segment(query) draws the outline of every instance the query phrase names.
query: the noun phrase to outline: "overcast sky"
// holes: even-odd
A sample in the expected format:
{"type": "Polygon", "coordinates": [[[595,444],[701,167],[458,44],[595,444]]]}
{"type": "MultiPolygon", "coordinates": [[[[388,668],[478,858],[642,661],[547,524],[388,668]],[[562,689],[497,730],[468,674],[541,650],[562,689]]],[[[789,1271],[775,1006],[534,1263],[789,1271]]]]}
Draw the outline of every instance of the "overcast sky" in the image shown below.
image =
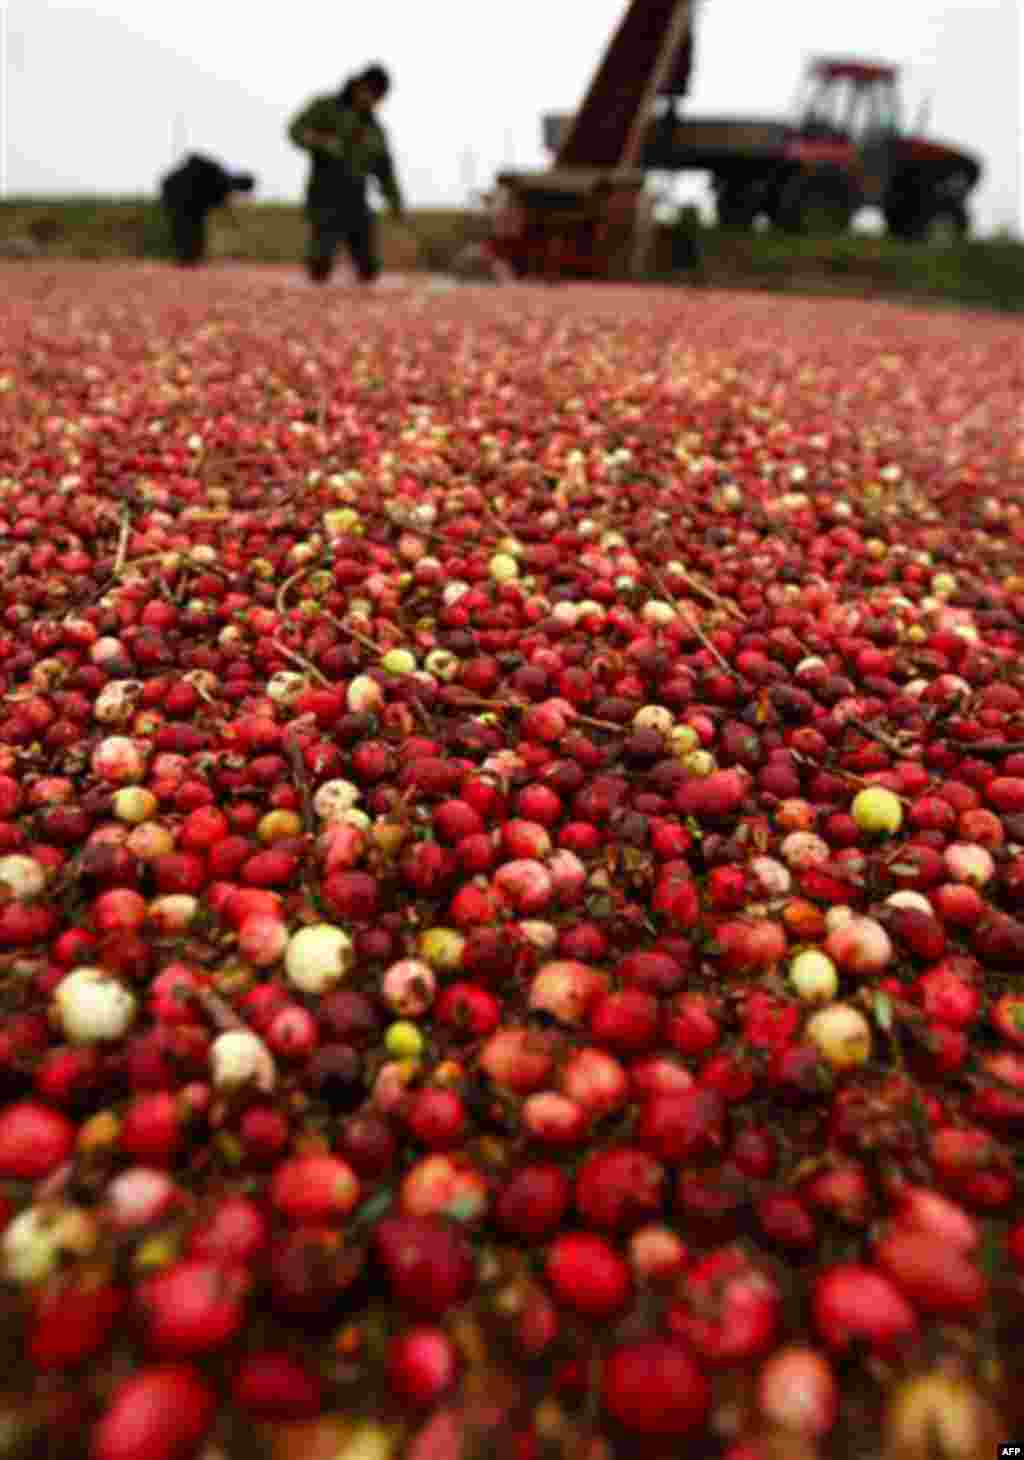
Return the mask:
{"type": "MultiPolygon", "coordinates": [[[[260,197],[297,199],[302,191],[305,160],[284,138],[284,127],[299,104],[371,60],[382,59],[393,71],[396,87],[382,111],[411,203],[459,203],[471,186],[486,187],[499,165],[542,165],[540,114],[575,107],[624,7],[623,0],[517,0],[508,6],[497,0],[372,0],[367,4],[298,0],[265,7],[205,0],[0,0],[7,22],[6,56],[0,56],[5,128],[0,141],[0,182],[9,194],[145,194],[186,144],[258,173],[260,197]]],[[[905,109],[912,119],[926,94],[933,95],[930,133],[973,148],[987,160],[987,176],[973,203],[980,232],[1020,225],[1022,39],[1017,0],[864,0],[841,4],[818,0],[707,0],[699,28],[695,81],[687,109],[695,113],[785,114],[808,54],[833,51],[889,59],[905,64],[905,109]]]]}

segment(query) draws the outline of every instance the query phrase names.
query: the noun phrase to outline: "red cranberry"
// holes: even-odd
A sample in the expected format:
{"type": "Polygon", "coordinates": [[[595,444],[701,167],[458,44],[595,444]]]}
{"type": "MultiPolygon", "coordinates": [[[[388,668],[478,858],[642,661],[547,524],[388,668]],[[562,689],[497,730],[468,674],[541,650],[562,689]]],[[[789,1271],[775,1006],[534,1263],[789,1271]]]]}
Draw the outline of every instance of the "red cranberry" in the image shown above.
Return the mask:
{"type": "Polygon", "coordinates": [[[383,1268],[394,1297],[409,1309],[428,1317],[441,1317],[452,1308],[467,1300],[475,1284],[476,1272],[472,1249],[460,1234],[434,1220],[409,1216],[396,1216],[383,1219],[373,1231],[373,1249],[383,1268]]]}
{"type": "Polygon", "coordinates": [[[816,1280],[813,1295],[814,1321],[820,1336],[827,1345],[838,1352],[845,1352],[856,1342],[863,1342],[880,1355],[890,1355],[915,1337],[917,1324],[913,1309],[890,1280],[870,1267],[854,1264],[840,1264],[827,1269],[816,1280]]]}
{"type": "Polygon", "coordinates": [[[294,1423],[315,1418],[321,1408],[322,1386],[317,1375],[286,1352],[267,1350],[245,1355],[240,1360],[232,1382],[232,1400],[239,1408],[260,1421],[276,1423],[294,1423]]]}
{"type": "Polygon", "coordinates": [[[369,1110],[352,1116],[341,1126],[338,1145],[339,1152],[360,1176],[369,1179],[380,1177],[392,1168],[397,1155],[397,1142],[390,1126],[384,1118],[369,1110]]]}
{"type": "Polygon", "coordinates": [[[75,1127],[64,1115],[38,1102],[26,1101],[10,1105],[0,1113],[0,1176],[9,1179],[33,1181],[51,1174],[70,1156],[75,1140],[75,1127]]]}
{"type": "Polygon", "coordinates": [[[447,1150],[459,1143],[465,1124],[465,1116],[461,1099],[454,1091],[436,1087],[424,1087],[409,1098],[404,1114],[405,1121],[414,1139],[431,1150],[447,1150]]]}
{"type": "Polygon", "coordinates": [[[440,1328],[420,1326],[408,1329],[392,1339],[388,1351],[386,1365],[389,1382],[396,1396],[416,1406],[428,1406],[434,1403],[453,1385],[457,1370],[456,1352],[446,1333],[440,1328]]]}
{"type": "Polygon", "coordinates": [[[554,1165],[538,1164],[520,1167],[497,1193],[494,1210],[495,1221],[508,1235],[530,1241],[539,1240],[558,1227],[568,1206],[570,1195],[569,1182],[561,1170],[554,1165]]]}
{"type": "Polygon", "coordinates": [[[665,1173],[661,1165],[644,1151],[627,1146],[595,1153],[585,1159],[576,1176],[575,1203],[581,1218],[588,1225],[611,1231],[635,1227],[655,1218],[661,1211],[664,1199],[665,1173]]]}
{"type": "Polygon", "coordinates": [[[636,1140],[641,1147],[662,1162],[673,1163],[688,1160],[709,1150],[722,1148],[725,1138],[726,1107],[721,1095],[715,1090],[695,1088],[670,1095],[657,1095],[647,1100],[641,1108],[636,1127],[636,1140]]]}
{"type": "Polygon", "coordinates": [[[988,1299],[989,1285],[983,1273],[963,1254],[947,1244],[937,1243],[931,1234],[903,1229],[896,1225],[875,1245],[875,1258],[881,1268],[917,1307],[927,1312],[955,1318],[965,1318],[980,1313],[988,1299]]]}
{"type": "Polygon", "coordinates": [[[142,1370],[121,1381],[114,1390],[105,1413],[93,1433],[91,1451],[92,1460],[189,1460],[212,1425],[217,1409],[216,1395],[206,1380],[189,1364],[167,1364],[142,1370]]]}
{"type": "Polygon", "coordinates": [[[774,1341],[780,1319],[781,1297],[776,1283],[765,1271],[756,1267],[739,1248],[726,1248],[710,1254],[693,1267],[687,1275],[685,1300],[673,1306],[667,1316],[668,1327],[673,1334],[684,1339],[704,1358],[715,1365],[742,1361],[765,1352],[774,1341]]]}
{"type": "Polygon", "coordinates": [[[211,1351],[224,1345],[240,1329],[244,1316],[243,1295],[245,1285],[239,1269],[226,1269],[216,1263],[195,1259],[183,1259],[141,1284],[136,1293],[145,1312],[147,1340],[155,1352],[170,1356],[183,1356],[211,1351]]]}
{"type": "Polygon", "coordinates": [[[632,1287],[629,1267],[607,1241],[591,1233],[563,1233],[551,1244],[546,1263],[546,1274],[558,1300],[583,1315],[594,1319],[607,1318],[623,1309],[628,1301],[632,1287]]]}
{"type": "Polygon", "coordinates": [[[92,1285],[65,1279],[56,1286],[45,1287],[33,1301],[27,1334],[27,1352],[33,1364],[42,1371],[65,1369],[92,1357],[104,1348],[126,1303],[122,1290],[106,1284],[92,1285]]]}
{"type": "Polygon", "coordinates": [[[687,1434],[703,1425],[710,1405],[710,1388],[704,1376],[682,1344],[652,1338],[624,1345],[614,1350],[605,1366],[602,1381],[602,1400],[609,1415],[627,1430],[646,1436],[676,1438],[687,1434]]]}
{"type": "Polygon", "coordinates": [[[320,1019],[335,1041],[361,1049],[380,1037],[383,1027],[383,1021],[374,1004],[364,995],[352,990],[341,990],[329,995],[320,1005],[318,1011],[320,1019]]]}

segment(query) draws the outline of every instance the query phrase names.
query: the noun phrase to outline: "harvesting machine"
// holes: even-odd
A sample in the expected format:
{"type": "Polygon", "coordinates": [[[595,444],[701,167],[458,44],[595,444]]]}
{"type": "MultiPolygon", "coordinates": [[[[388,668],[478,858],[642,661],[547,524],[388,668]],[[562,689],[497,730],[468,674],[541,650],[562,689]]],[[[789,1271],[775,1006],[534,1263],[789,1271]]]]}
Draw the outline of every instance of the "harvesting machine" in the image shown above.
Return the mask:
{"type": "Polygon", "coordinates": [[[745,229],[760,222],[795,233],[834,233],[846,230],[861,207],[878,207],[892,235],[948,244],[969,232],[968,198],[983,173],[979,159],[961,148],[932,140],[903,124],[898,67],[864,60],[828,57],[811,61],[792,120],[680,117],[680,102],[688,90],[693,65],[695,0],[632,0],[608,45],[578,112],[543,118],[544,141],[555,160],[547,172],[501,172],[496,197],[493,249],[515,274],[558,276],[568,273],[605,277],[642,274],[652,233],[652,218],[643,180],[649,171],[710,173],[720,225],[745,229]]]}

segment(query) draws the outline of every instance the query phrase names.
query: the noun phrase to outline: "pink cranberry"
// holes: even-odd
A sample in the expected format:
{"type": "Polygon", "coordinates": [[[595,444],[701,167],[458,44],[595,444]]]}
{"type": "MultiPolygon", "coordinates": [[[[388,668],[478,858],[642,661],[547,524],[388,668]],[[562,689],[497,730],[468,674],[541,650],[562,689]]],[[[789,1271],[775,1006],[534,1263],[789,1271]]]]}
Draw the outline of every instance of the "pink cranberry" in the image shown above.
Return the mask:
{"type": "Polygon", "coordinates": [[[415,1406],[428,1406],[436,1402],[454,1383],[458,1367],[455,1349],[444,1330],[435,1327],[419,1326],[408,1329],[391,1340],[385,1364],[390,1385],[397,1397],[415,1406]]]}
{"type": "Polygon", "coordinates": [[[170,1356],[183,1356],[211,1351],[220,1347],[233,1337],[243,1322],[245,1284],[239,1269],[225,1268],[216,1263],[195,1259],[183,1259],[139,1285],[137,1294],[146,1316],[147,1340],[155,1352],[170,1356]]]}
{"type": "Polygon", "coordinates": [[[114,1390],[105,1413],[92,1434],[91,1460],[189,1460],[209,1430],[216,1414],[217,1400],[214,1391],[196,1369],[186,1364],[167,1364],[144,1369],[121,1381],[114,1390]]]}

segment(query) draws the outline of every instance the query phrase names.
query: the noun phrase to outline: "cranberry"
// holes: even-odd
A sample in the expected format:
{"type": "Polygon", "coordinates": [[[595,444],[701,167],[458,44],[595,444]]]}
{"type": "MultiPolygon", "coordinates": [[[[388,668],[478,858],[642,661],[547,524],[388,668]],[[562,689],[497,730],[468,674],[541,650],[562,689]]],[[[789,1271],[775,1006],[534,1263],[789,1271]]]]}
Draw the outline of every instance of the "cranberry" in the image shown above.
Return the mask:
{"type": "Polygon", "coordinates": [[[682,1344],[654,1339],[647,1339],[617,1347],[606,1363],[602,1379],[602,1400],[609,1415],[626,1429],[645,1436],[676,1438],[690,1433],[704,1423],[710,1404],[710,1388],[706,1379],[682,1344]]]}
{"type": "Polygon", "coordinates": [[[312,1154],[294,1157],[278,1166],[272,1180],[269,1193],[271,1201],[286,1220],[296,1224],[315,1224],[334,1218],[344,1218],[353,1210],[359,1199],[360,1188],[358,1178],[345,1161],[333,1156],[312,1154]]]}
{"type": "Polygon", "coordinates": [[[456,1354],[451,1342],[442,1329],[418,1325],[409,1329],[392,1339],[388,1352],[386,1364],[389,1382],[393,1391],[399,1398],[417,1406],[427,1406],[436,1402],[454,1384],[457,1368],[456,1354]]]}
{"type": "Polygon", "coordinates": [[[455,1146],[461,1138],[465,1123],[462,1101],[454,1091],[438,1088],[426,1087],[409,1097],[404,1114],[406,1123],[411,1134],[418,1142],[432,1150],[445,1150],[455,1146]]]}
{"type": "Polygon", "coordinates": [[[410,1216],[387,1217],[374,1228],[373,1247],[395,1298],[405,1306],[425,1316],[439,1317],[468,1298],[475,1284],[476,1273],[472,1250],[461,1235],[433,1219],[410,1216]]]}
{"type": "Polygon", "coordinates": [[[813,1295],[813,1312],[815,1324],[823,1341],[837,1352],[846,1352],[854,1342],[863,1342],[881,1356],[888,1355],[909,1343],[916,1335],[917,1323],[913,1309],[891,1281],[870,1267],[854,1264],[842,1264],[827,1269],[816,1280],[813,1295]]]}
{"type": "Polygon", "coordinates": [[[201,1220],[189,1235],[188,1248],[190,1255],[228,1266],[248,1264],[265,1249],[267,1238],[267,1223],[259,1207],[248,1198],[241,1196],[227,1196],[220,1200],[209,1216],[201,1220]]]}
{"type": "Polygon", "coordinates": [[[213,1423],[217,1405],[215,1392],[196,1369],[186,1364],[166,1364],[144,1369],[121,1381],[114,1390],[105,1413],[92,1434],[91,1460],[186,1460],[194,1453],[213,1423]]]}
{"type": "Polygon", "coordinates": [[[686,1340],[700,1355],[713,1364],[724,1364],[746,1360],[767,1350],[774,1341],[781,1315],[781,1296],[774,1280],[736,1248],[726,1248],[710,1254],[687,1273],[685,1300],[673,1306],[666,1317],[669,1330],[675,1335],[686,1340]]]}
{"type": "Polygon", "coordinates": [[[880,1267],[919,1309],[952,1317],[976,1314],[982,1310],[988,1300],[988,1284],[983,1274],[956,1248],[937,1243],[932,1235],[895,1226],[875,1245],[875,1257],[880,1267]]]}
{"type": "Polygon", "coordinates": [[[138,1298],[145,1312],[147,1341],[155,1352],[169,1356],[182,1356],[205,1352],[221,1347],[240,1329],[244,1315],[243,1298],[245,1283],[240,1271],[199,1259],[184,1259],[140,1284],[138,1298]]]}
{"type": "Polygon", "coordinates": [[[642,1105],[636,1127],[636,1138],[639,1145],[660,1161],[671,1163],[688,1160],[707,1151],[721,1148],[725,1140],[726,1106],[718,1091],[696,1088],[669,1095],[654,1095],[642,1105]]]}
{"type": "Polygon", "coordinates": [[[397,1143],[391,1127],[383,1117],[368,1111],[351,1116],[341,1127],[339,1138],[339,1152],[349,1163],[359,1176],[371,1179],[383,1175],[393,1165],[397,1152],[397,1143]]]}
{"type": "Polygon", "coordinates": [[[655,1217],[661,1210],[664,1198],[665,1173],[661,1165],[644,1151],[626,1147],[594,1153],[585,1160],[576,1176],[575,1203],[581,1218],[589,1225],[606,1230],[617,1230],[636,1226],[655,1217]]]}
{"type": "Polygon", "coordinates": [[[640,1053],[650,1048],[657,1034],[659,1019],[658,1003],[654,995],[637,988],[629,988],[601,996],[591,1009],[589,1019],[591,1035],[595,1042],[609,1047],[619,1053],[632,1054],[640,1053]]]}
{"type": "Polygon", "coordinates": [[[362,1060],[355,1050],[344,1044],[327,1044],[316,1051],[306,1068],[306,1076],[311,1090],[334,1110],[346,1111],[355,1108],[365,1097],[362,1060]]]}
{"type": "Polygon", "coordinates": [[[285,1352],[267,1350],[246,1355],[240,1360],[232,1382],[232,1400],[240,1409],[260,1421],[279,1423],[293,1423],[314,1418],[320,1412],[322,1393],[321,1382],[315,1373],[285,1352]]]}
{"type": "Polygon", "coordinates": [[[335,1041],[358,1048],[363,1048],[379,1037],[383,1027],[383,1021],[374,1004],[365,995],[349,990],[341,990],[330,994],[322,1002],[319,1009],[319,1017],[335,1041]]]}
{"type": "Polygon", "coordinates": [[[570,1195],[569,1181],[557,1166],[545,1164],[521,1166],[499,1190],[495,1199],[494,1213],[495,1221],[508,1235],[529,1241],[538,1240],[557,1228],[568,1206],[570,1195]]]}
{"type": "Polygon", "coordinates": [[[27,1101],[10,1105],[0,1113],[0,1175],[8,1179],[32,1181],[53,1173],[70,1155],[75,1141],[75,1128],[65,1116],[41,1103],[27,1101]]]}
{"type": "Polygon", "coordinates": [[[549,1251],[546,1264],[547,1277],[559,1301],[590,1318],[606,1318],[623,1309],[631,1293],[631,1279],[628,1265],[605,1240],[592,1233],[565,1233],[556,1238],[549,1251]]]}
{"type": "Polygon", "coordinates": [[[68,1279],[41,1291],[33,1303],[27,1336],[28,1355],[35,1366],[43,1371],[67,1368],[94,1356],[104,1348],[125,1306],[125,1294],[119,1289],[109,1285],[88,1285],[68,1279]]]}

